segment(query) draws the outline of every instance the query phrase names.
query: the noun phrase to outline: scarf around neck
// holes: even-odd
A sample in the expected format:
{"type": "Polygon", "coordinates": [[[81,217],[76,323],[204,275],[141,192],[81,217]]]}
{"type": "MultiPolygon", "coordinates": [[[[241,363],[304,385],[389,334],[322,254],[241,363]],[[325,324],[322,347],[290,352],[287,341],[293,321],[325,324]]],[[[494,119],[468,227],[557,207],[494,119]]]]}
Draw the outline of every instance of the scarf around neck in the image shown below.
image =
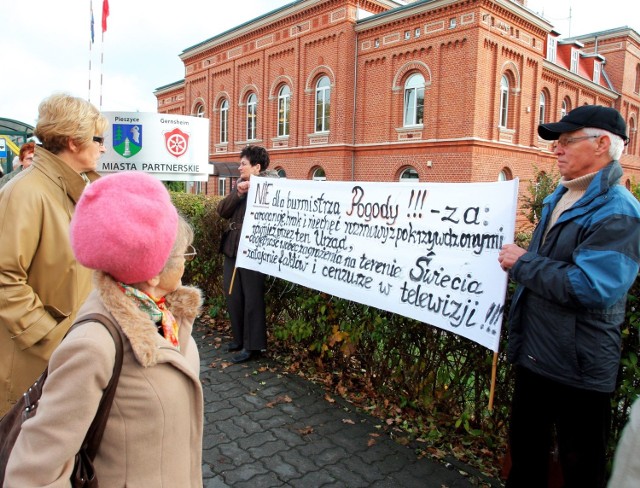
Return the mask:
{"type": "Polygon", "coordinates": [[[140,310],[148,314],[151,320],[155,323],[160,323],[162,327],[163,337],[179,350],[180,349],[178,337],[178,332],[179,326],[174,316],[168,308],[164,297],[157,299],[132,286],[119,282],[118,285],[125,295],[132,299],[136,304],[140,310]]]}

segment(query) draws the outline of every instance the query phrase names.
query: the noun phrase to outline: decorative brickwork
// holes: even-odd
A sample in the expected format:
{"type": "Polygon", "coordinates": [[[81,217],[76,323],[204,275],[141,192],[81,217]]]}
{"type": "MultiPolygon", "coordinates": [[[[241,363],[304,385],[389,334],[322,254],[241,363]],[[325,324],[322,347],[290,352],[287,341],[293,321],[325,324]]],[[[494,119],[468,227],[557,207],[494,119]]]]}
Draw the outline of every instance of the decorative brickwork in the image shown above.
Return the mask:
{"type": "MultiPolygon", "coordinates": [[[[414,168],[421,181],[444,182],[494,181],[502,174],[508,178],[519,177],[523,193],[535,167],[553,172],[555,161],[549,143],[538,138],[541,92],[545,100],[544,117],[546,122],[560,119],[563,109],[594,103],[617,107],[628,123],[632,140],[621,159],[626,181],[640,177],[637,131],[639,117],[640,35],[629,28],[615,29],[560,43],[547,21],[522,8],[522,2],[466,1],[416,2],[389,10],[390,3],[382,0],[299,1],[261,16],[254,24],[248,23],[186,50],[180,55],[185,65],[186,80],[157,89],[158,112],[192,114],[199,104],[204,105],[204,116],[211,118],[211,162],[236,162],[244,144],[262,144],[271,152],[272,168],[285,170],[287,177],[310,179],[315,169],[322,168],[329,180],[396,181],[405,169],[414,168]],[[405,127],[405,84],[414,72],[424,77],[422,124],[405,127]],[[330,79],[329,131],[316,132],[316,84],[323,75],[330,79]],[[285,83],[290,90],[289,135],[278,137],[278,92],[285,83]],[[253,92],[258,97],[256,140],[247,140],[247,97],[253,92]],[[220,141],[220,104],[228,100],[228,142],[220,141]],[[578,72],[571,72],[571,52],[580,49],[578,72]],[[604,62],[599,83],[593,81],[594,63],[604,62]],[[550,45],[554,58],[547,59],[550,45]],[[371,15],[357,19],[363,11],[371,15]]],[[[215,175],[206,187],[209,194],[218,191],[215,175]]]]}

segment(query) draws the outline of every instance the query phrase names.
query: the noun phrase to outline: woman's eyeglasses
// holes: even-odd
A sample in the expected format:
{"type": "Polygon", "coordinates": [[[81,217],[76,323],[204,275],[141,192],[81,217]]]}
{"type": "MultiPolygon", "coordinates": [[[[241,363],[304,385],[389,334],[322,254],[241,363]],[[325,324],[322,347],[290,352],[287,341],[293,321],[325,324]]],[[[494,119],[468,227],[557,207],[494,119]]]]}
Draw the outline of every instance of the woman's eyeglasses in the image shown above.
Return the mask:
{"type": "Polygon", "coordinates": [[[196,249],[191,245],[189,245],[187,249],[187,252],[184,253],[183,256],[187,262],[191,261],[196,257],[197,253],[196,249]]]}

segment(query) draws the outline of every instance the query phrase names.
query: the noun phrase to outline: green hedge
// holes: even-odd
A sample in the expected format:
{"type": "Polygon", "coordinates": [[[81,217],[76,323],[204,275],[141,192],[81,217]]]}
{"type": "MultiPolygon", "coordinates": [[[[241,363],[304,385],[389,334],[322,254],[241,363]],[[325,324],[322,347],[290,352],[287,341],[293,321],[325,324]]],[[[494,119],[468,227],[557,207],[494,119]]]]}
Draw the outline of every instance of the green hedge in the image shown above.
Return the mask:
{"type": "MultiPolygon", "coordinates": [[[[427,445],[448,451],[459,445],[478,447],[488,458],[499,459],[505,447],[506,429],[513,386],[512,370],[505,357],[507,332],[503,326],[498,365],[493,411],[488,411],[493,353],[472,341],[405,317],[331,296],[268,276],[266,297],[271,350],[287,360],[292,367],[304,368],[306,375],[322,374],[323,381],[337,393],[341,393],[377,414],[387,417],[387,422],[427,441],[427,445]]],[[[194,226],[197,258],[187,265],[184,281],[201,287],[208,299],[209,313],[216,316],[225,312],[222,291],[222,258],[218,251],[224,224],[214,210],[220,198],[172,193],[175,204],[194,226]]],[[[637,353],[639,344],[640,312],[638,308],[639,286],[637,281],[630,292],[627,319],[623,329],[623,348],[618,387],[615,395],[611,451],[615,445],[628,416],[630,405],[640,392],[640,373],[637,353]]],[[[508,312],[513,286],[509,286],[505,316],[508,312]]]]}
{"type": "Polygon", "coordinates": [[[201,288],[207,300],[208,305],[220,308],[225,306],[222,292],[222,256],[219,252],[220,239],[226,223],[217,216],[216,209],[219,197],[207,197],[179,192],[171,192],[173,202],[183,216],[191,223],[194,230],[194,246],[197,252],[196,258],[186,264],[183,282],[197,286],[201,288]]]}

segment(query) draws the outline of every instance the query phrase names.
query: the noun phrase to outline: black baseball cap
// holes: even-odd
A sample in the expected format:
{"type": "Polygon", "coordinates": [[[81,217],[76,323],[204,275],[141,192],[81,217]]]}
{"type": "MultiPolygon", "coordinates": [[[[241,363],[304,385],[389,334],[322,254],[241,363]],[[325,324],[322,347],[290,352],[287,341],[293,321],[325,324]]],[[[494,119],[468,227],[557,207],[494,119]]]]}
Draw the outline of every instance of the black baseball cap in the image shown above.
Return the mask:
{"type": "Polygon", "coordinates": [[[576,108],[563,117],[559,122],[538,125],[538,133],[540,137],[546,140],[557,140],[562,133],[572,132],[584,128],[597,128],[605,130],[621,137],[626,144],[628,141],[628,137],[626,133],[626,123],[620,114],[616,109],[599,105],[585,105],[576,108]]]}

